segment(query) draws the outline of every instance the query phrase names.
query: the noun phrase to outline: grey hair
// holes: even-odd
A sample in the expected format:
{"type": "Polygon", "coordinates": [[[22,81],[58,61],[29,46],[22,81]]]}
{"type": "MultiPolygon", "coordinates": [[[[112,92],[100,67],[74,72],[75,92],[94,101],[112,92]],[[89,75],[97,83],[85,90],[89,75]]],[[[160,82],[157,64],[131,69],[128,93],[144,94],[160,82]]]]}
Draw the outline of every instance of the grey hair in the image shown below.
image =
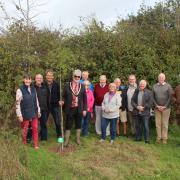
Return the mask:
{"type": "Polygon", "coordinates": [[[82,73],[81,72],[79,69],[75,69],[77,70],[74,70],[73,75],[74,77],[76,75],[81,76],[82,73]]]}
{"type": "Polygon", "coordinates": [[[116,78],[115,77],[114,82],[119,81],[121,82],[121,79],[120,78],[116,78]]]}

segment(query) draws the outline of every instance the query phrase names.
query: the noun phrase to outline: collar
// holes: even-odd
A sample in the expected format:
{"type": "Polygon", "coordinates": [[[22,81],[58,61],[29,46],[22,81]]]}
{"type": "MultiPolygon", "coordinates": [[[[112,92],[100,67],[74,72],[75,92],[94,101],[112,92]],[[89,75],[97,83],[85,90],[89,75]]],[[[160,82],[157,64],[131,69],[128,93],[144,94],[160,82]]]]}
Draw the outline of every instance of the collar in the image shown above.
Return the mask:
{"type": "Polygon", "coordinates": [[[159,83],[159,82],[156,84],[161,85],[165,85],[166,83],[167,82],[159,83]]]}

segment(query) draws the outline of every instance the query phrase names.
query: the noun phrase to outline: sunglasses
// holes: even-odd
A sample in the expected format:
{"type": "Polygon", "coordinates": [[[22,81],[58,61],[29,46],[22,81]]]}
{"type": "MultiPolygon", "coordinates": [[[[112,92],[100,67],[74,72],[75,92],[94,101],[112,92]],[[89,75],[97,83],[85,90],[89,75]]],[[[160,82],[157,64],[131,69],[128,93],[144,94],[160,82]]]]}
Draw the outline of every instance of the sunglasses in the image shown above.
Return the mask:
{"type": "Polygon", "coordinates": [[[73,76],[76,78],[80,78],[80,76],[75,76],[77,75],[73,76]]]}

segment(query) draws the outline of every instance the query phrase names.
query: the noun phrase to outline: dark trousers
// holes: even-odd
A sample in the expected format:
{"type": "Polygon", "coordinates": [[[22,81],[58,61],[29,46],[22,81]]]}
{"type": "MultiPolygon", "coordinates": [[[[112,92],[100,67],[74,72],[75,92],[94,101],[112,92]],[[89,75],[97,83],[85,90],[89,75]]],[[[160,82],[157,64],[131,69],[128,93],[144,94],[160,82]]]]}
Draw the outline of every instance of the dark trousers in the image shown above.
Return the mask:
{"type": "Polygon", "coordinates": [[[84,136],[88,135],[88,130],[89,122],[91,117],[91,113],[89,112],[87,112],[86,117],[85,116],[82,120],[82,135],[84,136]]]}
{"type": "Polygon", "coordinates": [[[51,113],[53,117],[56,128],[57,137],[60,137],[62,135],[61,131],[61,127],[60,120],[61,122],[60,113],[60,108],[58,107],[50,107],[48,114],[49,117],[49,113],[51,113]]]}
{"type": "Polygon", "coordinates": [[[47,140],[48,133],[47,128],[48,115],[49,115],[48,111],[46,111],[42,110],[41,113],[41,117],[39,118],[40,122],[40,134],[41,140],[47,140]]]}
{"type": "Polygon", "coordinates": [[[102,133],[101,138],[105,140],[106,138],[106,130],[109,123],[110,123],[110,128],[111,140],[114,140],[116,137],[116,131],[117,119],[119,118],[115,118],[111,119],[105,118],[103,116],[101,123],[101,129],[102,133]]]}
{"type": "Polygon", "coordinates": [[[149,141],[149,120],[150,116],[148,115],[143,115],[139,114],[134,116],[136,131],[136,136],[135,134],[136,140],[141,140],[142,138],[142,134],[144,131],[144,139],[145,141],[149,141]]]}
{"type": "Polygon", "coordinates": [[[75,128],[77,129],[81,129],[82,119],[82,113],[79,113],[78,111],[78,107],[74,107],[76,108],[71,108],[68,114],[66,114],[66,123],[65,127],[66,125],[66,130],[71,130],[73,125],[73,121],[75,121],[75,128]]]}

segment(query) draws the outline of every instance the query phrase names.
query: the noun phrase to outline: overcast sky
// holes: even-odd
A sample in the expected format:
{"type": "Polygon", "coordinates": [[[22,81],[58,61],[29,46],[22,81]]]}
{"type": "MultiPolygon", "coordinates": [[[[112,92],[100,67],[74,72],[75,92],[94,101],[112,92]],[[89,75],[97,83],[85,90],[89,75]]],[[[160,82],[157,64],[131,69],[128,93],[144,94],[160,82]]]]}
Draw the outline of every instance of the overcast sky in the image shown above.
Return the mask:
{"type": "MultiPolygon", "coordinates": [[[[91,16],[95,17],[100,21],[101,21],[107,25],[111,25],[115,23],[118,17],[123,18],[127,17],[127,15],[132,13],[136,15],[136,13],[140,7],[141,4],[143,3],[148,6],[152,6],[155,5],[155,2],[161,2],[164,0],[37,0],[37,2],[45,2],[45,5],[38,7],[37,6],[37,11],[41,13],[36,19],[37,23],[37,25],[42,27],[45,26],[49,26],[49,24],[54,27],[58,27],[59,24],[62,24],[64,28],[69,28],[73,26],[77,27],[81,25],[80,18],[81,17],[91,17],[91,16]]],[[[7,12],[13,16],[16,14],[16,10],[14,9],[12,5],[8,4],[11,0],[0,0],[4,2],[7,12]]],[[[26,2],[26,0],[21,0],[22,2],[26,2]]],[[[19,0],[13,0],[17,2],[19,0]]]]}

